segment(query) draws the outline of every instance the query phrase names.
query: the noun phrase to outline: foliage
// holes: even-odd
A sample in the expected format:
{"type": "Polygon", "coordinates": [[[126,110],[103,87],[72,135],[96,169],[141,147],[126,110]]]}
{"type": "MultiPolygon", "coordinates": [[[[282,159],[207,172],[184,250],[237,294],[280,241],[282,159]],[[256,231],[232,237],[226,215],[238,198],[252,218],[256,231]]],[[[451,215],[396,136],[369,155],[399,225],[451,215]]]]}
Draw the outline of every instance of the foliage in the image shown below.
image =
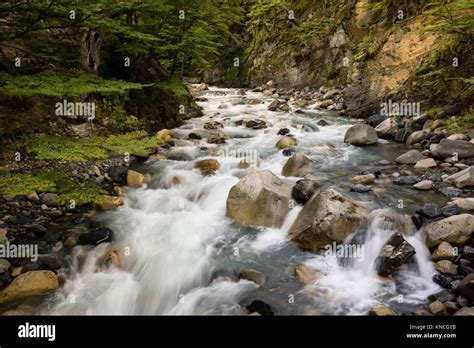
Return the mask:
{"type": "Polygon", "coordinates": [[[37,159],[76,161],[85,161],[91,159],[106,159],[110,152],[123,154],[128,153],[132,155],[143,156],[148,155],[151,148],[155,148],[160,145],[160,140],[153,137],[148,137],[144,131],[138,131],[125,134],[113,135],[106,137],[97,137],[78,139],[55,136],[38,136],[31,139],[27,146],[28,152],[35,154],[37,159]]]}
{"type": "Polygon", "coordinates": [[[47,178],[42,178],[34,176],[28,173],[18,173],[20,174],[7,175],[0,178],[0,194],[1,194],[9,198],[12,198],[18,195],[23,195],[28,194],[34,192],[55,192],[56,188],[54,182],[47,178]]]}

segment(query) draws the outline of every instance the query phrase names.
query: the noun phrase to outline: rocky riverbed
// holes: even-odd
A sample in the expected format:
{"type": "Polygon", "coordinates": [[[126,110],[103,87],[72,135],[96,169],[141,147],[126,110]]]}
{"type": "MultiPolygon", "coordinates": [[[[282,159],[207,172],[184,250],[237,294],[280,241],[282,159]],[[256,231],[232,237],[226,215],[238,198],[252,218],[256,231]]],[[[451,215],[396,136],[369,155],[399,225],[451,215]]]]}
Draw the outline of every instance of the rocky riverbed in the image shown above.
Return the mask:
{"type": "MultiPolygon", "coordinates": [[[[198,84],[190,88],[204,112],[204,117],[188,120],[179,128],[159,131],[156,135],[164,143],[146,158],[125,158],[118,156],[105,161],[76,164],[34,161],[23,163],[18,172],[29,172],[43,166],[67,166],[73,180],[90,180],[100,185],[105,191],[102,198],[92,205],[73,206],[62,204],[55,192],[35,193],[1,200],[0,242],[4,245],[38,245],[38,259],[34,261],[12,257],[0,258],[0,309],[5,314],[282,314],[473,315],[474,195],[474,133],[451,134],[434,118],[423,114],[412,117],[390,117],[374,115],[365,120],[348,119],[344,112],[343,88],[279,89],[271,82],[252,90],[216,88],[198,84]]],[[[442,113],[452,112],[448,106],[442,113]]]]}

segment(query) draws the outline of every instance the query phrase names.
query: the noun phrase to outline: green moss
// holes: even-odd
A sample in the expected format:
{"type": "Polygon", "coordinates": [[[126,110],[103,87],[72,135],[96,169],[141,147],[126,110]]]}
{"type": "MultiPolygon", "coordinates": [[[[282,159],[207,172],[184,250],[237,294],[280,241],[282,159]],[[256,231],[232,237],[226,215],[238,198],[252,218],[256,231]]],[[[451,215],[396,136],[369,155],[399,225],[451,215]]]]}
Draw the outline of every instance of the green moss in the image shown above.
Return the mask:
{"type": "Polygon", "coordinates": [[[127,153],[131,155],[146,156],[149,154],[149,149],[159,146],[161,142],[158,138],[150,137],[143,131],[138,131],[125,134],[117,135],[113,135],[106,137],[97,137],[77,139],[65,137],[53,136],[38,136],[29,141],[27,148],[28,152],[33,153],[38,159],[53,160],[78,161],[97,160],[106,159],[111,152],[122,154],[127,153]]]}
{"type": "Polygon", "coordinates": [[[460,116],[455,116],[446,121],[446,124],[448,132],[453,133],[457,133],[465,131],[474,128],[474,108],[471,108],[469,111],[460,116]]]}
{"type": "Polygon", "coordinates": [[[8,95],[18,95],[25,96],[42,95],[56,97],[74,97],[87,95],[91,93],[96,93],[104,95],[119,95],[124,94],[131,89],[140,89],[144,86],[142,84],[132,83],[119,80],[105,80],[95,75],[73,72],[68,73],[48,72],[43,72],[35,75],[26,75],[14,77],[3,73],[0,77],[0,91],[8,95]]]}
{"type": "Polygon", "coordinates": [[[27,173],[21,173],[8,176],[0,177],[0,194],[1,194],[9,198],[12,198],[18,195],[25,195],[34,192],[56,192],[56,187],[54,183],[51,179],[37,177],[27,173]]]}

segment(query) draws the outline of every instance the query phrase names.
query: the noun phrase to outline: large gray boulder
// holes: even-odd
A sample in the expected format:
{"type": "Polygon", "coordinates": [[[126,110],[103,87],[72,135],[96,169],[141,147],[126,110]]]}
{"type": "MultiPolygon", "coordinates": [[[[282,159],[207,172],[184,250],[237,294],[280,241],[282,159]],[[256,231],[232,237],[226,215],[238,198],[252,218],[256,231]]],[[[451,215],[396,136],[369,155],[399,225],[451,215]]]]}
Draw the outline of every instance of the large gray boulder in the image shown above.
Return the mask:
{"type": "Polygon", "coordinates": [[[426,236],[426,243],[429,248],[436,246],[444,241],[453,244],[462,244],[467,242],[474,231],[474,215],[468,214],[461,214],[452,216],[446,218],[429,224],[424,228],[426,236]]]}
{"type": "Polygon", "coordinates": [[[291,198],[290,191],[290,187],[268,170],[251,173],[244,177],[235,185],[230,190],[227,200],[227,215],[237,223],[243,226],[255,226],[280,227],[290,208],[289,202],[291,198]]]}
{"type": "Polygon", "coordinates": [[[467,141],[461,140],[456,140],[442,139],[439,144],[431,144],[430,149],[431,153],[436,157],[444,158],[454,156],[455,153],[459,159],[463,159],[470,158],[474,157],[474,144],[467,141]]]}
{"type": "Polygon", "coordinates": [[[474,186],[474,166],[465,169],[448,177],[444,181],[454,184],[456,187],[461,188],[470,186],[474,186]]]}
{"type": "Polygon", "coordinates": [[[365,224],[368,213],[363,206],[346,195],[339,192],[333,189],[325,189],[315,195],[306,203],[294,222],[289,231],[289,238],[300,246],[307,249],[315,249],[322,248],[333,242],[341,243],[351,234],[355,232],[365,224]]]}
{"type": "Polygon", "coordinates": [[[346,133],[344,138],[344,142],[350,144],[359,146],[364,145],[370,145],[378,143],[378,137],[376,132],[374,128],[368,125],[361,124],[350,127],[346,133]]]}
{"type": "Polygon", "coordinates": [[[400,164],[415,164],[419,161],[425,158],[424,157],[418,150],[411,150],[397,157],[395,161],[400,164]]]}

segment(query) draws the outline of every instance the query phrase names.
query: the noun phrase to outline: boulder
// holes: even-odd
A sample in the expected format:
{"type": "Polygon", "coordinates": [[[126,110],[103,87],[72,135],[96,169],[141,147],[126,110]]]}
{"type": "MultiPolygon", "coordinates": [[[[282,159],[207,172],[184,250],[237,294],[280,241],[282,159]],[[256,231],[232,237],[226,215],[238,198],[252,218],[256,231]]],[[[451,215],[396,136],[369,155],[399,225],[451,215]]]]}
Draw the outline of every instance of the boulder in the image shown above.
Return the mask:
{"type": "Polygon", "coordinates": [[[372,316],[395,316],[396,314],[390,307],[384,306],[383,305],[379,306],[371,307],[368,312],[369,315],[372,316]]]}
{"type": "Polygon", "coordinates": [[[450,243],[442,241],[438,246],[433,253],[432,256],[433,261],[447,260],[451,260],[452,261],[457,255],[457,253],[450,243]]]}
{"type": "Polygon", "coordinates": [[[326,121],[322,119],[323,120],[318,121],[317,124],[319,126],[323,126],[321,127],[327,126],[330,124],[326,121]]]}
{"type": "Polygon", "coordinates": [[[289,187],[269,170],[252,173],[244,177],[235,185],[230,190],[227,200],[227,216],[231,218],[237,223],[244,226],[255,226],[280,227],[285,217],[289,211],[290,191],[289,187]]]}
{"type": "Polygon", "coordinates": [[[430,149],[431,153],[436,157],[444,158],[453,156],[456,152],[458,159],[465,159],[474,157],[474,145],[467,141],[461,140],[456,140],[442,139],[439,144],[431,144],[430,149]]]}
{"type": "Polygon", "coordinates": [[[203,127],[204,129],[213,130],[221,128],[224,128],[224,125],[221,123],[216,121],[212,121],[210,122],[206,122],[203,127]]]}
{"type": "Polygon", "coordinates": [[[284,136],[290,133],[290,130],[287,128],[281,128],[278,132],[277,134],[279,135],[283,135],[284,136]]]}
{"type": "Polygon", "coordinates": [[[57,194],[53,193],[46,193],[41,196],[41,198],[42,202],[49,207],[57,207],[59,204],[59,197],[57,194]]]}
{"type": "Polygon", "coordinates": [[[431,133],[431,132],[424,130],[419,130],[421,131],[416,131],[409,135],[406,141],[407,146],[408,145],[412,145],[420,142],[425,139],[432,134],[431,133]]]}
{"type": "Polygon", "coordinates": [[[303,265],[300,265],[295,268],[295,274],[302,283],[306,285],[311,284],[313,283],[316,278],[315,271],[307,266],[303,265]]]}
{"type": "Polygon", "coordinates": [[[132,186],[140,186],[145,185],[147,184],[149,180],[148,176],[132,170],[128,170],[127,175],[127,185],[132,186]]]}
{"type": "Polygon", "coordinates": [[[288,159],[282,170],[282,175],[288,177],[292,176],[297,177],[297,176],[302,177],[310,172],[309,165],[312,161],[312,160],[302,153],[296,153],[288,159]]]}
{"type": "Polygon", "coordinates": [[[361,124],[350,127],[346,133],[344,138],[344,142],[347,143],[358,146],[365,145],[370,145],[378,143],[378,137],[376,132],[374,128],[368,125],[361,124]]]}
{"type": "Polygon", "coordinates": [[[297,145],[297,141],[295,138],[291,137],[286,137],[286,136],[278,140],[277,144],[276,142],[276,147],[279,149],[287,149],[297,145]]]}
{"type": "Polygon", "coordinates": [[[450,204],[453,204],[457,206],[462,210],[467,211],[474,210],[474,198],[458,198],[460,199],[456,199],[450,202],[450,204]]]}
{"type": "Polygon", "coordinates": [[[257,99],[249,99],[247,102],[248,105],[257,105],[261,103],[261,101],[257,99]]]}
{"type": "Polygon", "coordinates": [[[369,184],[373,184],[375,180],[375,175],[373,174],[368,174],[364,175],[359,175],[352,178],[351,181],[354,184],[362,184],[366,185],[369,184]]]}
{"type": "Polygon", "coordinates": [[[289,238],[303,248],[310,249],[315,249],[322,248],[333,242],[341,243],[351,234],[359,230],[365,222],[368,214],[365,208],[359,203],[353,200],[349,197],[333,189],[325,189],[312,197],[303,207],[289,231],[289,238]]]}
{"type": "Polygon", "coordinates": [[[441,260],[436,263],[436,270],[443,274],[456,275],[457,273],[457,265],[456,265],[452,262],[449,260],[441,260]]]}
{"type": "Polygon", "coordinates": [[[101,226],[97,226],[91,228],[85,233],[79,236],[78,240],[81,245],[97,245],[103,243],[112,241],[113,235],[113,231],[107,227],[101,226]]]}
{"type": "Polygon", "coordinates": [[[313,180],[304,179],[302,180],[298,180],[295,184],[292,189],[292,196],[298,204],[305,204],[314,194],[316,192],[320,189],[320,184],[313,180]]]}
{"type": "Polygon", "coordinates": [[[430,312],[434,315],[443,315],[447,314],[447,310],[443,303],[440,301],[437,300],[429,304],[429,306],[430,312]]]}
{"type": "Polygon", "coordinates": [[[454,184],[456,187],[461,188],[470,186],[474,186],[474,166],[465,169],[450,176],[443,181],[454,184]]]}
{"type": "Polygon", "coordinates": [[[433,182],[430,180],[423,180],[413,185],[414,188],[420,190],[429,190],[433,188],[433,182]]]}
{"type": "Polygon", "coordinates": [[[276,99],[272,101],[268,107],[268,110],[271,111],[277,111],[277,110],[279,107],[281,103],[280,102],[278,99],[276,99]]]}
{"type": "Polygon", "coordinates": [[[28,200],[33,201],[39,201],[40,199],[38,195],[35,191],[28,193],[26,196],[28,200]]]}
{"type": "Polygon", "coordinates": [[[215,173],[216,171],[220,169],[220,164],[217,160],[213,159],[203,159],[205,160],[200,160],[196,162],[195,167],[196,168],[200,170],[203,175],[211,175],[215,173]]]}
{"type": "Polygon", "coordinates": [[[105,195],[101,195],[94,204],[96,207],[102,210],[107,210],[114,209],[124,204],[123,198],[122,197],[118,197],[105,195]]]}
{"type": "Polygon", "coordinates": [[[22,299],[29,296],[40,295],[58,288],[59,287],[58,280],[55,274],[51,271],[39,270],[41,271],[32,271],[21,274],[15,278],[7,287],[0,292],[0,304],[6,303],[15,300],[22,299]]]}
{"type": "Polygon", "coordinates": [[[265,284],[266,278],[261,272],[251,269],[241,269],[239,273],[239,278],[241,279],[245,279],[253,282],[259,285],[259,286],[263,286],[265,284]]]}
{"type": "Polygon", "coordinates": [[[253,120],[251,120],[245,123],[246,128],[250,128],[255,130],[267,128],[267,125],[265,121],[257,119],[253,120]]]}
{"type": "Polygon", "coordinates": [[[269,305],[266,303],[260,300],[255,300],[247,306],[246,307],[246,308],[250,314],[257,313],[263,316],[273,316],[275,312],[273,308],[269,305]]]}
{"type": "Polygon", "coordinates": [[[417,150],[411,150],[397,157],[395,161],[400,164],[414,164],[423,159],[424,159],[424,156],[417,150]]]}
{"type": "Polygon", "coordinates": [[[452,315],[457,316],[474,316],[474,307],[463,307],[455,313],[452,315]]]}
{"type": "Polygon", "coordinates": [[[375,127],[375,130],[379,138],[386,138],[390,137],[397,128],[397,124],[392,118],[388,118],[383,121],[375,127]]]}
{"type": "Polygon", "coordinates": [[[467,242],[474,231],[474,215],[465,214],[451,216],[446,218],[429,224],[424,228],[426,235],[426,243],[429,248],[436,246],[444,241],[454,244],[463,244],[467,242]]]}
{"type": "Polygon", "coordinates": [[[174,131],[172,130],[166,129],[162,129],[156,133],[156,137],[162,141],[165,142],[171,139],[174,135],[174,131]]]}
{"type": "Polygon", "coordinates": [[[474,273],[470,273],[463,278],[456,288],[456,292],[468,298],[472,301],[474,301],[474,273]]]}
{"type": "Polygon", "coordinates": [[[400,267],[404,264],[416,253],[414,247],[406,241],[403,237],[401,233],[395,232],[391,237],[385,244],[382,248],[380,253],[375,262],[377,273],[381,276],[385,277],[390,275],[397,271],[400,267]]]}
{"type": "Polygon", "coordinates": [[[322,109],[326,109],[330,106],[334,104],[334,101],[331,99],[327,99],[320,101],[315,104],[314,109],[318,109],[316,110],[322,109]]]}
{"type": "Polygon", "coordinates": [[[119,165],[114,165],[116,166],[111,166],[108,170],[108,175],[113,182],[121,183],[125,183],[126,182],[127,174],[128,170],[127,167],[119,165]]]}
{"type": "Polygon", "coordinates": [[[367,118],[367,122],[370,126],[375,127],[376,127],[389,118],[389,116],[380,114],[373,114],[367,118]]]}
{"type": "Polygon", "coordinates": [[[417,161],[414,168],[417,169],[424,169],[433,168],[437,166],[436,162],[434,159],[430,158],[425,158],[427,159],[424,159],[417,161]]]}

